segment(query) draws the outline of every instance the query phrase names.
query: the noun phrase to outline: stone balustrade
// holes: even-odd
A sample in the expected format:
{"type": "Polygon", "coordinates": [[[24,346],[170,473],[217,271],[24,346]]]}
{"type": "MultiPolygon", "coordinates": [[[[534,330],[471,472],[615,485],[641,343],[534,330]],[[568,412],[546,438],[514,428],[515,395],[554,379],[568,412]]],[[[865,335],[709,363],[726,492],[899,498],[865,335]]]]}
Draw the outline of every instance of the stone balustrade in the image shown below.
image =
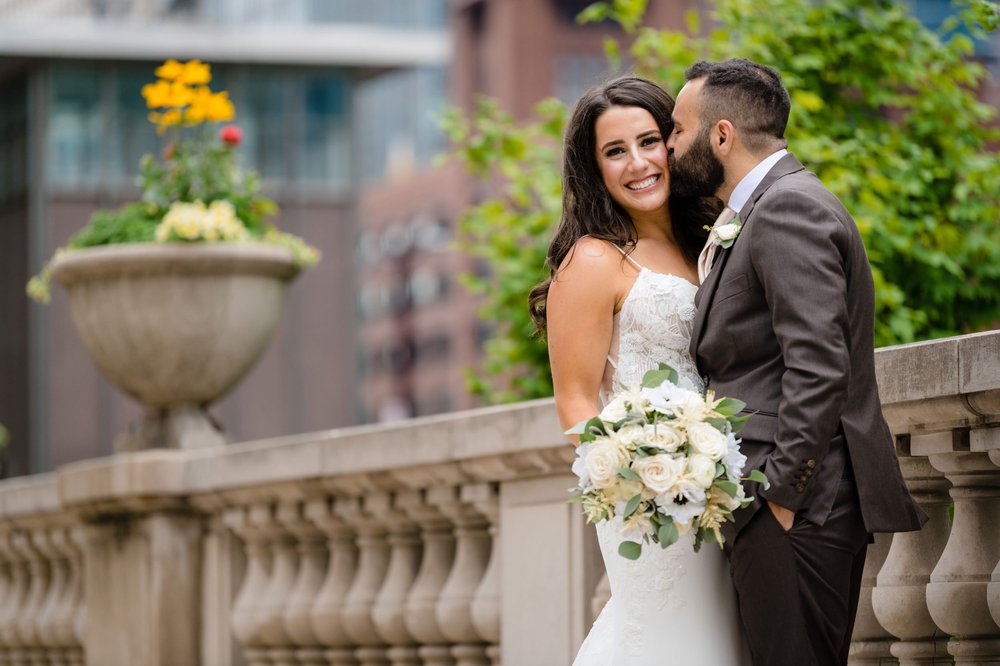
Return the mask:
{"type": "MultiPolygon", "coordinates": [[[[560,432],[550,399],[378,426],[368,426],[197,450],[148,450],[66,465],[52,474],[0,482],[0,666],[166,666],[170,665],[325,666],[548,666],[568,664],[608,593],[593,529],[583,523],[578,506],[567,503],[572,452],[560,432]]],[[[851,658],[854,664],[1000,664],[1000,331],[880,350],[877,355],[881,391],[905,477],[931,520],[921,532],[878,536],[869,553],[851,658]]]]}

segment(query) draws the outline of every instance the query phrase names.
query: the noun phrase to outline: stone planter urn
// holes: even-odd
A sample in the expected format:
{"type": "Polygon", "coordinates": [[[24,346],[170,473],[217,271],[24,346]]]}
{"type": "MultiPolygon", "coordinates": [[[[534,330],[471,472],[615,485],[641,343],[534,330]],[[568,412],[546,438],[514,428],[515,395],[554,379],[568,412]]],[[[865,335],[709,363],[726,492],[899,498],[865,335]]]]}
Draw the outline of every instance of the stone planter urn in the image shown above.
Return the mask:
{"type": "Polygon", "coordinates": [[[107,378],[146,409],[141,422],[117,438],[116,451],[156,448],[194,448],[224,444],[226,440],[207,412],[207,407],[226,393],[252,368],[267,346],[278,324],[287,284],[300,272],[289,250],[263,244],[199,243],[195,244],[120,244],[77,250],[60,255],[52,264],[52,277],[67,290],[74,324],[92,359],[107,378]]]}

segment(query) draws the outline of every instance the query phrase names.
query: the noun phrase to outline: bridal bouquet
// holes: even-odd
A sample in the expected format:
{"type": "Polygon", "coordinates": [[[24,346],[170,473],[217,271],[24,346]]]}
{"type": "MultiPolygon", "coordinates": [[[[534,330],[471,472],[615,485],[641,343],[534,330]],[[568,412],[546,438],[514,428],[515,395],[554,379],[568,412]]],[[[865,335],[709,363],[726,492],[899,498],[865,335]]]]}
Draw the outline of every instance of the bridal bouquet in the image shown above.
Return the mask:
{"type": "MultiPolygon", "coordinates": [[[[581,502],[589,522],[616,521],[625,540],[619,545],[619,553],[630,560],[640,557],[643,543],[658,543],[663,549],[676,542],[681,534],[693,534],[695,552],[704,541],[722,544],[721,525],[732,518],[732,512],[753,500],[746,497],[740,481],[746,458],[741,452],[736,434],[750,416],[737,416],[746,404],[733,398],[716,399],[712,390],[705,395],[679,386],[677,371],[664,364],[646,373],[640,386],[625,387],[614,395],[601,414],[572,428],[568,433],[581,435],[573,470],[580,479],[572,500],[581,502]]],[[[766,477],[756,469],[747,477],[768,486],[766,477]]]]}

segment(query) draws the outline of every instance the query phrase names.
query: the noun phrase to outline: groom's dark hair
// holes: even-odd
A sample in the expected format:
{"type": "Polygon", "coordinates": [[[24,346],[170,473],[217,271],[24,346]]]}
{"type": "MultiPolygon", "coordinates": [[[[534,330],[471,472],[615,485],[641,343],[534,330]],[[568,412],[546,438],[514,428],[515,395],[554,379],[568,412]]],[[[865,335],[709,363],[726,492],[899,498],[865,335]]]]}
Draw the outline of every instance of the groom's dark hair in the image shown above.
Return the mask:
{"type": "Polygon", "coordinates": [[[685,74],[687,80],[705,79],[700,94],[699,119],[704,129],[723,119],[729,120],[735,126],[748,150],[755,152],[787,147],[784,134],[790,111],[790,99],[787,91],[782,84],[779,73],[773,68],[744,59],[732,59],[719,62],[700,61],[688,69],[685,74]]]}

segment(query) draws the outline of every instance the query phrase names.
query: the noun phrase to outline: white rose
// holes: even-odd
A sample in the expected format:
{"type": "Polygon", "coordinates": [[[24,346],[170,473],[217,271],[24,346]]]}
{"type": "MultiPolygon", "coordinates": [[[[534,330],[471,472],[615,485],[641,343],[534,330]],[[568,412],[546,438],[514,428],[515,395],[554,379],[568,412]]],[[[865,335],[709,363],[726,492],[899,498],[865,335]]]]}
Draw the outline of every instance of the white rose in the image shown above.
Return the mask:
{"type": "Polygon", "coordinates": [[[633,468],[647,488],[656,495],[667,493],[673,489],[684,472],[684,459],[678,459],[666,454],[657,454],[636,460],[633,464],[633,468]]]}
{"type": "Polygon", "coordinates": [[[649,424],[643,427],[643,438],[646,443],[659,447],[670,453],[674,453],[683,443],[684,439],[682,434],[675,426],[665,423],[649,424]]]}
{"type": "Polygon", "coordinates": [[[714,461],[720,461],[728,453],[728,444],[726,436],[712,426],[706,423],[691,423],[686,428],[689,444],[695,453],[699,453],[710,458],[714,461]]]}
{"type": "Polygon", "coordinates": [[[617,471],[627,464],[627,453],[621,445],[611,440],[605,439],[592,441],[590,449],[586,453],[585,462],[586,470],[593,485],[599,488],[606,489],[614,484],[617,471]]]}
{"type": "Polygon", "coordinates": [[[741,227],[736,223],[730,223],[715,228],[714,231],[717,237],[721,241],[730,241],[735,239],[738,235],[741,227]]]}
{"type": "Polygon", "coordinates": [[[645,437],[645,432],[642,426],[635,424],[630,424],[609,435],[613,440],[624,446],[632,446],[642,441],[645,437]]]}
{"type": "Polygon", "coordinates": [[[688,459],[688,472],[693,481],[703,488],[709,488],[716,476],[716,462],[704,455],[695,454],[688,459]]]}

